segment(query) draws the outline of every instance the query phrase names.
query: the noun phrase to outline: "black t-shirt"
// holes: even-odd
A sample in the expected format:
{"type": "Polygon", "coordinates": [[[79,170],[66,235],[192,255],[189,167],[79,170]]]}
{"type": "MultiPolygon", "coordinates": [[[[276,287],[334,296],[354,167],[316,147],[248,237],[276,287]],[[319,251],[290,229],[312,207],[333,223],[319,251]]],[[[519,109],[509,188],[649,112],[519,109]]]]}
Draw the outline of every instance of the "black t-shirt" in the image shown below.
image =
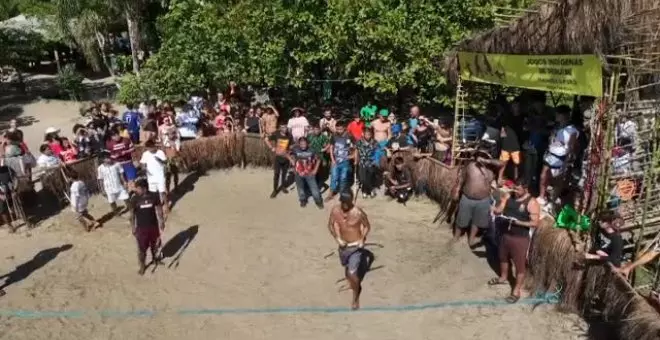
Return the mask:
{"type": "Polygon", "coordinates": [[[282,162],[289,162],[285,155],[288,153],[290,147],[292,147],[294,143],[293,138],[290,133],[282,133],[279,131],[274,132],[269,138],[273,146],[276,150],[276,160],[282,162]]]}
{"type": "Polygon", "coordinates": [[[396,137],[392,138],[388,143],[388,148],[393,149],[402,148],[410,146],[409,139],[408,135],[401,133],[403,134],[400,134],[396,137]]]}
{"type": "Polygon", "coordinates": [[[245,119],[245,124],[247,128],[246,131],[250,133],[259,133],[259,117],[254,116],[250,116],[245,119]]]}
{"type": "Polygon", "coordinates": [[[513,128],[509,126],[503,127],[505,136],[501,136],[501,150],[509,152],[515,152],[520,151],[520,145],[517,133],[513,128]]]}
{"type": "Polygon", "coordinates": [[[620,232],[616,231],[611,234],[606,233],[601,229],[595,243],[596,250],[600,250],[608,254],[606,260],[616,267],[619,267],[621,263],[623,254],[623,240],[621,236],[620,232]]]}
{"type": "Polygon", "coordinates": [[[135,215],[136,223],[136,228],[158,228],[158,219],[156,213],[156,207],[161,204],[159,196],[157,193],[147,192],[141,195],[136,195],[132,198],[130,203],[135,215]]]}

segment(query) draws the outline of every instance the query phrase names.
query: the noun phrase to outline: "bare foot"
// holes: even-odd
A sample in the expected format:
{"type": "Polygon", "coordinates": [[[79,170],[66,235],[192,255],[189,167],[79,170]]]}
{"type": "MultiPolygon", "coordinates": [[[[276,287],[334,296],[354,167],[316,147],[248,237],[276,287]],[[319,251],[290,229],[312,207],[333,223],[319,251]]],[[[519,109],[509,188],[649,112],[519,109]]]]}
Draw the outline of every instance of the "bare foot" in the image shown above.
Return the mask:
{"type": "Polygon", "coordinates": [[[141,266],[138,272],[139,275],[143,276],[145,274],[146,270],[146,266],[141,266]]]}
{"type": "Polygon", "coordinates": [[[94,229],[96,229],[101,227],[101,223],[97,221],[92,225],[93,230],[94,229]]]}
{"type": "Polygon", "coordinates": [[[360,308],[359,303],[359,301],[353,301],[352,306],[351,304],[351,309],[354,310],[358,310],[360,308]]]}

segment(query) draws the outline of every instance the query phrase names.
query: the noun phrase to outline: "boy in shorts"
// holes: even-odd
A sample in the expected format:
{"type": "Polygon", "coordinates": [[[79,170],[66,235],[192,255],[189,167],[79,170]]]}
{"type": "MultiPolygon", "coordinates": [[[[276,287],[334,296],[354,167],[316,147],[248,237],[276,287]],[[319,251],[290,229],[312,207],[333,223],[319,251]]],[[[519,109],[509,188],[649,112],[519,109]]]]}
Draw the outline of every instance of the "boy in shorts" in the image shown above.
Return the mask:
{"type": "Polygon", "coordinates": [[[126,188],[126,182],[124,178],[124,172],[123,168],[120,164],[116,163],[106,154],[102,154],[101,157],[102,164],[97,169],[97,178],[99,181],[100,187],[103,188],[111,207],[113,214],[118,212],[117,200],[126,201],[129,197],[126,188]]]}

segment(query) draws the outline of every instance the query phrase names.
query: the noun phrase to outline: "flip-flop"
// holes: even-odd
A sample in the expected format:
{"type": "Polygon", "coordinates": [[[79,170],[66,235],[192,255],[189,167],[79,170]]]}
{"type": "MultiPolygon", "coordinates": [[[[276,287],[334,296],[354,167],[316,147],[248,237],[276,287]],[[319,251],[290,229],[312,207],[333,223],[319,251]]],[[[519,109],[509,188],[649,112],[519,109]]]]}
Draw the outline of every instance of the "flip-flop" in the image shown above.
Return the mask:
{"type": "Polygon", "coordinates": [[[520,298],[519,296],[511,295],[505,299],[506,302],[511,304],[515,304],[520,298]]]}
{"type": "Polygon", "coordinates": [[[505,285],[508,284],[508,281],[503,281],[499,279],[501,278],[493,278],[487,282],[489,286],[501,285],[505,285]]]}

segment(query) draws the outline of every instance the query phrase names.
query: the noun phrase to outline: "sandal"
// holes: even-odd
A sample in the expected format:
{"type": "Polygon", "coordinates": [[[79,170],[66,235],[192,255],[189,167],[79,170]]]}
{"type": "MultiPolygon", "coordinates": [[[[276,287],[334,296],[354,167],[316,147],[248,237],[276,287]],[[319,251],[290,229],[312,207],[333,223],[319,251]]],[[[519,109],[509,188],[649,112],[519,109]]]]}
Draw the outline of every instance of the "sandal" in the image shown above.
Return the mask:
{"type": "Polygon", "coordinates": [[[520,298],[520,296],[512,295],[510,295],[504,300],[508,303],[513,304],[517,302],[520,298]]]}
{"type": "Polygon", "coordinates": [[[508,284],[508,281],[504,280],[503,282],[499,277],[495,277],[497,278],[493,278],[486,283],[490,286],[500,285],[504,285],[508,284]]]}

